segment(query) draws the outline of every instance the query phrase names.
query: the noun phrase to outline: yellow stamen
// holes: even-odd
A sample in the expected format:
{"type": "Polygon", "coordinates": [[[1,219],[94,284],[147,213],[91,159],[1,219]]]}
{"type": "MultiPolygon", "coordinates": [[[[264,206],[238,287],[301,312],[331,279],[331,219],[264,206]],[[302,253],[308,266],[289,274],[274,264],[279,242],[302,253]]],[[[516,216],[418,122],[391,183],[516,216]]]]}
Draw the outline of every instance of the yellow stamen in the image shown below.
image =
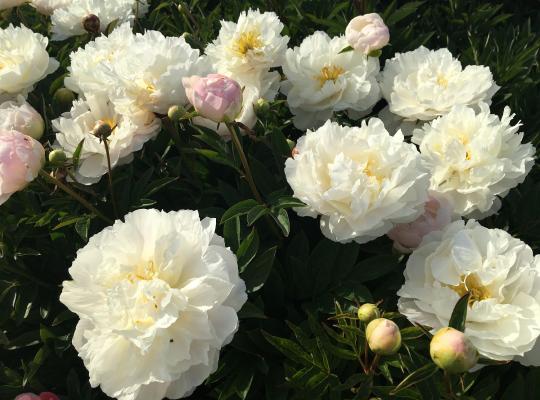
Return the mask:
{"type": "Polygon", "coordinates": [[[248,52],[248,51],[257,49],[263,46],[259,33],[255,31],[242,32],[239,37],[233,45],[233,49],[238,53],[244,57],[248,52]]]}
{"type": "Polygon", "coordinates": [[[486,287],[482,285],[477,275],[473,273],[466,276],[461,276],[461,284],[448,286],[453,290],[461,297],[467,293],[471,293],[468,304],[470,308],[475,302],[476,302],[488,299],[492,297],[490,290],[486,287]]]}
{"type": "Polygon", "coordinates": [[[444,88],[447,88],[449,82],[448,82],[447,78],[442,75],[438,75],[436,82],[438,85],[444,88]]]}
{"type": "Polygon", "coordinates": [[[320,87],[323,87],[326,82],[331,80],[335,82],[339,77],[341,75],[346,71],[339,66],[332,65],[330,66],[324,66],[321,70],[320,74],[314,78],[319,82],[320,87]]]}

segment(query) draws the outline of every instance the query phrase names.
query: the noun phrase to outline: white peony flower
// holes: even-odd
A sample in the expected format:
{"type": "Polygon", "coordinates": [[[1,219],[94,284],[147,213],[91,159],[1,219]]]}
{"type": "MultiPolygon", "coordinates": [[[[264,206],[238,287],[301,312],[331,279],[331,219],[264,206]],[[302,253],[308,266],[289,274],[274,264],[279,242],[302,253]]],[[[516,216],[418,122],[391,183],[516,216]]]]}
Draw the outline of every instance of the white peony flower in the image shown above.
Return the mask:
{"type": "Polygon", "coordinates": [[[120,79],[114,76],[111,71],[116,63],[125,56],[128,51],[134,47],[135,36],[132,31],[131,27],[128,23],[124,23],[107,36],[100,36],[70,54],[70,66],[68,66],[69,75],[65,78],[64,83],[67,88],[79,94],[87,94],[97,92],[105,92],[120,85],[120,79]]]}
{"type": "Polygon", "coordinates": [[[238,327],[237,312],[247,299],[244,282],[239,278],[236,258],[215,232],[215,220],[207,218],[200,220],[197,212],[186,210],[168,213],[155,210],[138,210],[127,215],[124,222],[119,221],[92,237],[84,248],[80,249],[70,271],[73,281],[65,281],[60,300],[80,318],[73,339],[73,343],[88,370],[92,386],[99,386],[109,396],[122,400],[158,400],[165,397],[176,399],[190,395],[217,367],[220,349],[230,342],[238,327]]]}
{"type": "Polygon", "coordinates": [[[0,0],[0,10],[3,10],[15,7],[17,7],[24,4],[28,2],[28,0],[0,0]]]}
{"type": "Polygon", "coordinates": [[[386,129],[392,134],[400,130],[404,136],[411,136],[415,128],[421,128],[425,122],[424,121],[414,120],[405,119],[391,112],[388,105],[378,112],[377,117],[382,120],[384,124],[386,129]]]}
{"type": "Polygon", "coordinates": [[[304,39],[299,47],[287,50],[283,70],[288,80],[283,82],[282,90],[287,96],[287,100],[290,110],[295,116],[293,122],[298,129],[314,128],[320,126],[328,119],[332,117],[333,112],[346,110],[354,113],[351,117],[356,118],[370,111],[373,106],[380,98],[380,89],[375,77],[379,72],[379,63],[377,58],[369,57],[358,51],[339,53],[349,45],[344,36],[331,38],[325,33],[319,31],[304,39]]]}
{"type": "Polygon", "coordinates": [[[80,142],[84,139],[82,150],[79,161],[79,165],[74,175],[77,181],[84,184],[91,184],[100,180],[101,176],[107,173],[108,167],[104,143],[92,133],[98,121],[105,122],[112,128],[112,132],[108,139],[108,143],[112,167],[130,162],[133,157],[132,153],[141,149],[145,142],[155,137],[159,132],[161,126],[159,119],[155,118],[153,114],[148,112],[140,112],[136,115],[127,116],[118,114],[114,106],[105,95],[101,94],[88,95],[86,100],[76,100],[70,112],[53,121],[53,126],[58,133],[56,135],[57,143],[56,147],[61,147],[68,156],[72,156],[80,142]]]}
{"type": "Polygon", "coordinates": [[[111,79],[118,81],[118,86],[112,88],[110,96],[122,113],[130,114],[142,109],[166,115],[170,107],[174,105],[187,105],[188,101],[182,83],[182,78],[194,75],[201,75],[200,71],[204,68],[198,50],[191,48],[183,37],[166,37],[158,31],[148,31],[143,34],[136,34],[133,39],[133,45],[110,65],[111,79]]]}
{"type": "Polygon", "coordinates": [[[399,311],[414,322],[431,327],[433,331],[448,325],[451,314],[458,299],[467,293],[471,293],[466,324],[466,334],[482,355],[495,360],[511,360],[530,351],[540,333],[540,256],[534,256],[529,246],[502,230],[485,228],[472,219],[466,223],[457,221],[447,226],[444,231],[437,231],[425,236],[421,245],[409,258],[405,271],[405,283],[398,293],[400,297],[398,304],[399,311]]]}
{"type": "Polygon", "coordinates": [[[48,39],[41,35],[23,26],[17,27],[11,25],[4,29],[0,29],[0,102],[13,99],[20,95],[26,96],[33,88],[33,86],[47,75],[53,72],[58,68],[59,64],[54,58],[49,57],[46,48],[48,44],[48,39]]]}
{"type": "Polygon", "coordinates": [[[364,120],[361,127],[346,127],[328,121],[316,131],[310,131],[298,140],[293,158],[287,159],[285,169],[286,178],[294,192],[294,196],[306,203],[307,207],[295,209],[299,215],[314,217],[321,214],[321,229],[324,235],[334,241],[363,243],[384,235],[396,224],[413,221],[423,213],[429,181],[428,175],[421,167],[419,154],[414,145],[405,143],[400,132],[391,137],[380,120],[373,118],[367,124],[364,120]]]}
{"type": "Polygon", "coordinates": [[[60,8],[64,8],[73,2],[75,0],[30,0],[30,5],[36,9],[40,13],[44,15],[52,15],[55,10],[60,8]]]}
{"type": "Polygon", "coordinates": [[[247,73],[267,72],[269,68],[281,66],[289,38],[280,34],[284,27],[275,12],[268,12],[262,13],[257,10],[251,10],[241,13],[237,23],[226,21],[221,21],[221,27],[218,38],[212,43],[207,46],[205,51],[217,72],[229,76],[240,76],[247,73]]]}
{"type": "Polygon", "coordinates": [[[438,192],[450,198],[454,205],[454,211],[460,215],[467,215],[474,211],[485,213],[497,205],[496,196],[503,197],[514,187],[523,181],[534,163],[535,148],[530,144],[522,144],[523,133],[517,133],[520,124],[510,125],[513,115],[508,107],[504,110],[502,118],[490,114],[489,107],[484,103],[479,103],[479,112],[468,106],[457,106],[449,113],[414,131],[413,142],[419,145],[423,163],[431,172],[431,190],[438,192]]]}
{"type": "Polygon", "coordinates": [[[136,12],[139,11],[139,17],[147,11],[148,7],[146,0],[80,0],[68,2],[64,7],[56,7],[51,16],[52,28],[52,40],[63,40],[70,37],[84,34],[88,31],[105,32],[109,25],[113,22],[123,23],[125,22],[132,23],[136,16],[136,12]],[[89,24],[87,21],[88,17],[97,18],[89,24]]]}
{"type": "Polygon", "coordinates": [[[404,53],[399,53],[392,59],[387,61],[381,76],[381,87],[384,98],[388,101],[391,112],[409,120],[431,120],[450,111],[454,105],[475,105],[481,102],[490,103],[493,95],[499,88],[495,83],[488,67],[482,66],[467,66],[463,69],[461,63],[445,48],[434,51],[421,46],[416,50],[404,53]]]}

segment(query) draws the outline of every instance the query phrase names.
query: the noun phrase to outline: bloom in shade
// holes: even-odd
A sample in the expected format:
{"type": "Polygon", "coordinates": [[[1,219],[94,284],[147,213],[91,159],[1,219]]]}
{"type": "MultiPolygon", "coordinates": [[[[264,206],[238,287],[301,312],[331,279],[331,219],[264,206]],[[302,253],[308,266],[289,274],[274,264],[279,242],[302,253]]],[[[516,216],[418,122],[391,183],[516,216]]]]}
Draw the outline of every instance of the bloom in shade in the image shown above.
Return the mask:
{"type": "Polygon", "coordinates": [[[378,318],[370,321],[366,328],[366,337],[369,347],[375,354],[384,355],[391,355],[396,353],[401,346],[401,334],[398,326],[393,321],[383,318],[378,318]]]}
{"type": "Polygon", "coordinates": [[[440,328],[432,338],[430,344],[430,355],[435,364],[442,369],[451,373],[462,373],[467,371],[476,365],[479,357],[478,352],[474,346],[464,333],[450,327],[440,328]]]}
{"type": "Polygon", "coordinates": [[[47,75],[53,72],[58,68],[59,64],[56,60],[50,57],[46,49],[48,42],[47,38],[23,26],[18,27],[10,26],[0,30],[0,102],[15,98],[19,95],[26,96],[33,88],[33,86],[47,75]]]}
{"type": "Polygon", "coordinates": [[[416,50],[404,53],[398,53],[394,58],[387,60],[381,78],[381,87],[384,98],[388,101],[391,112],[409,120],[430,120],[447,113],[456,105],[476,105],[481,102],[490,103],[492,97],[499,87],[495,83],[489,68],[484,66],[467,66],[463,68],[460,62],[452,56],[449,50],[445,48],[434,51],[421,46],[416,50]]]}
{"type": "Polygon", "coordinates": [[[85,21],[90,17],[94,18],[96,22],[92,24],[95,28],[91,33],[105,32],[110,24],[115,21],[122,23],[126,22],[131,23],[135,20],[137,6],[141,12],[140,17],[148,8],[146,1],[134,0],[79,0],[70,2],[63,7],[56,7],[51,16],[52,30],[52,40],[63,40],[73,36],[81,35],[85,33],[89,30],[87,26],[85,28],[85,21]]]}
{"type": "Polygon", "coordinates": [[[281,90],[287,97],[287,102],[291,111],[294,115],[293,124],[299,129],[317,128],[332,116],[335,111],[348,111],[352,118],[356,118],[368,113],[374,105],[380,98],[380,90],[376,78],[379,71],[379,63],[377,58],[369,57],[358,51],[341,52],[347,45],[347,41],[344,36],[330,38],[326,33],[319,31],[304,39],[300,46],[287,50],[283,70],[287,78],[282,84],[281,90]]]}
{"type": "Polygon", "coordinates": [[[110,136],[107,137],[111,166],[113,167],[131,162],[134,152],[140,150],[147,141],[155,137],[159,132],[161,125],[159,119],[155,118],[153,113],[141,111],[136,115],[125,116],[118,113],[113,103],[103,94],[88,95],[87,100],[78,100],[74,102],[71,111],[52,121],[53,127],[57,131],[55,148],[62,148],[67,155],[72,157],[81,141],[84,140],[79,158],[79,165],[74,174],[78,182],[88,185],[97,182],[108,170],[108,162],[104,144],[101,138],[94,135],[94,130],[97,124],[110,128],[110,136]]]}
{"type": "Polygon", "coordinates": [[[36,9],[40,13],[44,15],[52,15],[55,10],[60,8],[64,8],[73,2],[73,0],[30,0],[30,5],[36,9]]]}
{"type": "Polygon", "coordinates": [[[424,206],[424,213],[413,222],[397,225],[388,232],[387,236],[394,241],[394,247],[403,253],[409,253],[419,246],[424,236],[435,230],[440,230],[453,221],[453,207],[448,200],[440,196],[431,195],[428,199],[424,206]]]}
{"type": "Polygon", "coordinates": [[[268,12],[262,13],[257,10],[250,10],[241,13],[237,23],[226,21],[221,21],[221,28],[217,39],[206,47],[205,53],[209,56],[209,61],[218,72],[230,75],[242,75],[266,71],[270,68],[281,66],[289,38],[280,34],[284,27],[275,12],[268,12]]]}
{"type": "Polygon", "coordinates": [[[486,103],[480,103],[477,110],[467,106],[456,106],[449,113],[414,131],[412,141],[419,145],[423,164],[431,173],[431,190],[449,198],[454,206],[454,212],[460,215],[468,215],[474,212],[484,213],[484,217],[498,207],[497,197],[504,197],[509,190],[523,181],[534,163],[535,149],[530,143],[522,144],[523,134],[518,132],[520,124],[510,125],[513,115],[507,106],[501,118],[491,113],[486,103]]]}
{"type": "Polygon", "coordinates": [[[127,214],[124,222],[119,221],[90,238],[88,244],[79,251],[69,271],[74,280],[64,282],[60,301],[80,317],[73,339],[73,343],[89,372],[92,387],[99,386],[109,396],[121,400],[176,399],[190,395],[217,367],[220,349],[231,341],[238,327],[237,312],[247,299],[244,282],[239,278],[236,257],[215,232],[216,220],[211,218],[200,219],[196,211],[184,210],[172,212],[144,209],[127,214]]]}
{"type": "Polygon", "coordinates": [[[530,246],[500,229],[487,229],[472,219],[467,222],[459,221],[453,222],[442,231],[435,231],[425,236],[421,244],[408,259],[405,271],[405,282],[399,292],[398,310],[410,320],[432,328],[433,332],[448,325],[453,310],[458,300],[468,292],[470,296],[465,329],[467,336],[482,356],[496,360],[511,360],[518,356],[526,356],[533,347],[540,333],[540,256],[534,256],[530,246]]]}
{"type": "Polygon", "coordinates": [[[303,201],[308,206],[295,209],[300,216],[321,217],[321,229],[324,235],[333,241],[364,243],[383,235],[399,223],[412,222],[423,213],[424,204],[427,199],[428,175],[420,165],[420,156],[414,145],[404,142],[401,133],[390,136],[379,119],[373,118],[369,122],[363,121],[361,127],[345,127],[329,121],[316,131],[310,131],[298,140],[294,157],[286,160],[285,171],[287,180],[293,190],[295,197],[303,201]]]}
{"type": "Polygon", "coordinates": [[[2,0],[0,3],[0,10],[3,10],[19,6],[28,2],[28,0],[2,0]]]}
{"type": "Polygon", "coordinates": [[[375,13],[370,13],[353,18],[349,23],[345,31],[345,35],[348,42],[351,47],[364,53],[368,54],[372,51],[380,49],[388,44],[390,37],[388,28],[381,17],[375,13]]]}
{"type": "Polygon", "coordinates": [[[225,76],[218,74],[211,74],[205,77],[195,76],[187,78],[183,78],[182,82],[186,91],[186,96],[197,112],[204,117],[216,122],[233,121],[239,113],[242,107],[242,89],[237,82],[225,76]]]}
{"type": "Polygon", "coordinates": [[[19,132],[0,129],[0,205],[6,202],[12,194],[25,188],[28,184],[36,178],[45,161],[45,152],[43,147],[39,142],[32,138],[19,132]]]}
{"type": "Polygon", "coordinates": [[[40,400],[40,397],[32,393],[24,393],[19,395],[13,400],[40,400]]]}
{"type": "Polygon", "coordinates": [[[26,102],[21,95],[16,101],[8,101],[0,104],[0,129],[9,130],[15,130],[25,134],[37,140],[41,139],[44,129],[44,122],[41,116],[31,105],[26,102]]]}

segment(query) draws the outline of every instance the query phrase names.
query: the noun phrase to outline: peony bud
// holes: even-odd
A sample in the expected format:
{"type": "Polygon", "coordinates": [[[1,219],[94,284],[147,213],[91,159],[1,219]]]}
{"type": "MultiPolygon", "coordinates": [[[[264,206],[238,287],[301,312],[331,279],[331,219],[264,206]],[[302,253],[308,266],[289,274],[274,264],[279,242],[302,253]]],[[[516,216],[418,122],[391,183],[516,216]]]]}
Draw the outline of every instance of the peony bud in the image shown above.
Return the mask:
{"type": "Polygon", "coordinates": [[[169,108],[168,113],[168,118],[172,121],[178,121],[182,119],[186,114],[186,111],[182,106],[174,105],[169,108]]]}
{"type": "Polygon", "coordinates": [[[57,149],[50,152],[48,158],[50,163],[55,164],[63,164],[67,159],[67,157],[64,151],[60,149],[57,149]]]}
{"type": "Polygon", "coordinates": [[[0,204],[6,202],[12,194],[25,188],[27,184],[36,178],[45,160],[45,153],[44,149],[40,143],[34,139],[17,131],[7,131],[0,129],[0,204]]]}
{"type": "Polygon", "coordinates": [[[40,397],[32,393],[24,393],[19,395],[13,400],[40,400],[40,397]]]}
{"type": "Polygon", "coordinates": [[[75,94],[70,90],[66,88],[60,88],[55,92],[53,96],[53,100],[54,104],[60,111],[67,110],[71,107],[73,102],[75,99],[75,94]]]}
{"type": "Polygon", "coordinates": [[[430,354],[433,361],[436,365],[447,372],[456,374],[465,372],[475,366],[478,360],[479,356],[478,352],[472,343],[464,333],[450,327],[446,327],[440,329],[433,337],[430,344],[430,354]]]}
{"type": "Polygon", "coordinates": [[[378,318],[373,320],[367,325],[366,332],[366,336],[369,347],[375,354],[384,355],[391,355],[397,353],[397,352],[401,346],[401,336],[399,328],[394,322],[384,318],[378,318]]]}
{"type": "Polygon", "coordinates": [[[19,6],[28,2],[30,0],[0,0],[0,10],[3,10],[19,6]]]}
{"type": "Polygon", "coordinates": [[[83,26],[83,27],[88,33],[92,34],[96,34],[100,32],[100,21],[99,17],[93,14],[90,14],[85,17],[84,17],[82,22],[83,26]]]}
{"type": "Polygon", "coordinates": [[[439,196],[437,198],[431,195],[428,199],[424,206],[424,214],[411,223],[398,224],[391,230],[386,235],[394,241],[394,248],[403,253],[407,254],[419,246],[424,236],[433,231],[441,230],[447,225],[451,223],[453,219],[453,208],[449,201],[439,196]]]}
{"type": "Polygon", "coordinates": [[[108,138],[112,132],[112,128],[110,124],[104,121],[100,120],[96,121],[96,122],[92,131],[92,134],[97,137],[103,140],[108,138]]]}
{"type": "Polygon", "coordinates": [[[260,117],[265,115],[270,109],[270,105],[268,101],[262,98],[260,98],[255,102],[254,106],[254,110],[256,114],[256,115],[260,117]]]}
{"type": "Polygon", "coordinates": [[[234,120],[241,111],[243,98],[241,86],[235,81],[223,75],[217,74],[211,74],[206,77],[194,76],[187,78],[183,78],[182,82],[185,88],[187,98],[201,116],[216,122],[225,122],[234,120]]]}
{"type": "Polygon", "coordinates": [[[350,46],[356,50],[360,51],[367,55],[373,51],[383,48],[389,41],[389,30],[380,16],[375,13],[371,13],[356,17],[351,20],[346,28],[345,35],[350,46]]]}
{"type": "Polygon", "coordinates": [[[375,304],[367,303],[359,307],[357,314],[360,321],[368,323],[373,320],[377,318],[379,318],[380,315],[378,307],[375,304]]]}
{"type": "Polygon", "coordinates": [[[41,116],[30,104],[26,102],[22,96],[19,96],[17,101],[6,101],[0,105],[0,129],[7,130],[15,130],[31,137],[37,140],[40,139],[44,131],[44,122],[41,116]]]}
{"type": "Polygon", "coordinates": [[[60,400],[58,396],[51,392],[42,392],[41,394],[40,392],[39,399],[42,400],[60,400]]]}

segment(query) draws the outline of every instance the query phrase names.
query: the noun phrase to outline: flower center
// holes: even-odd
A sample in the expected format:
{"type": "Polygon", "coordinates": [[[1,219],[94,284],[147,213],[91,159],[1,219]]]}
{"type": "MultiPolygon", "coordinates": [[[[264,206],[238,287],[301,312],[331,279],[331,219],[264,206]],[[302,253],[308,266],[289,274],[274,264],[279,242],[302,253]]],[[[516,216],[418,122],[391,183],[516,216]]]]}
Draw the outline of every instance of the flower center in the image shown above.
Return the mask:
{"type": "Polygon", "coordinates": [[[155,264],[152,260],[136,267],[134,272],[129,274],[127,278],[129,281],[133,283],[138,280],[152,280],[157,276],[158,272],[156,268],[155,264]]]}
{"type": "Polygon", "coordinates": [[[346,71],[342,67],[333,65],[329,66],[324,66],[321,70],[320,74],[314,77],[319,83],[319,87],[323,87],[326,82],[330,80],[334,82],[346,71]]]}
{"type": "Polygon", "coordinates": [[[461,144],[465,146],[466,150],[466,157],[465,155],[466,160],[471,160],[471,155],[468,149],[467,150],[467,146],[469,143],[469,139],[465,134],[461,133],[459,134],[458,134],[457,138],[461,144]]]}
{"type": "Polygon", "coordinates": [[[367,162],[365,167],[363,171],[367,176],[376,180],[380,183],[383,179],[380,175],[379,176],[375,170],[377,166],[377,162],[374,160],[370,158],[367,162]]]}
{"type": "Polygon", "coordinates": [[[445,76],[440,74],[437,78],[436,81],[437,85],[442,86],[440,87],[447,88],[448,86],[448,80],[445,76]]]}
{"type": "Polygon", "coordinates": [[[233,49],[238,53],[244,57],[250,50],[254,50],[260,48],[263,44],[261,40],[258,32],[254,31],[242,32],[233,45],[233,49]]]}
{"type": "Polygon", "coordinates": [[[459,284],[450,286],[451,289],[458,293],[460,297],[464,296],[465,294],[470,293],[470,297],[468,303],[469,307],[476,302],[488,299],[492,297],[491,292],[488,288],[482,285],[477,275],[473,273],[466,276],[461,277],[462,282],[459,284]]]}

